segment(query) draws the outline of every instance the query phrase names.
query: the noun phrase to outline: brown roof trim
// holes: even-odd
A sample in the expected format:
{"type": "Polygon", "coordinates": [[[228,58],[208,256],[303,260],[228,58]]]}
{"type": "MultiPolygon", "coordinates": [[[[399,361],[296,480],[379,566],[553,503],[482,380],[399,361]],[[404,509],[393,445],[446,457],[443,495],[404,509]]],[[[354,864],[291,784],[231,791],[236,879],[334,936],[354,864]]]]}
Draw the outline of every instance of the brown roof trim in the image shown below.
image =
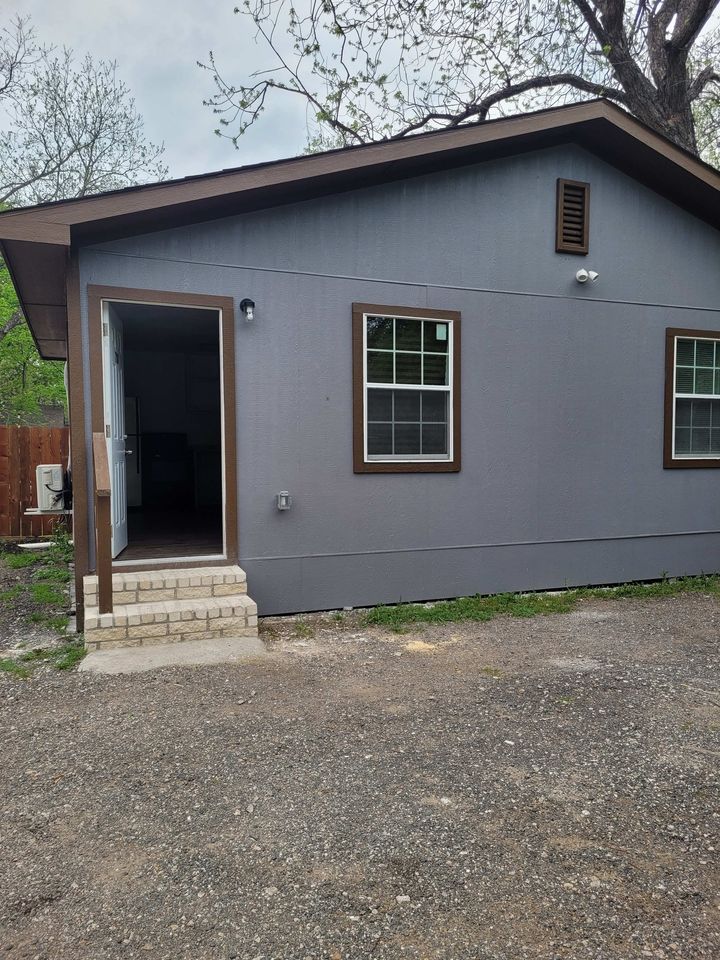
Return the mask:
{"type": "Polygon", "coordinates": [[[50,326],[37,341],[48,340],[48,355],[57,356],[57,343],[65,338],[64,326],[56,319],[65,312],[65,280],[58,261],[49,251],[174,227],[186,223],[199,222],[415,176],[569,142],[579,144],[715,227],[720,229],[720,172],[686,152],[608,101],[595,100],[456,128],[164,182],[128,188],[113,192],[0,213],[0,244],[19,281],[18,292],[34,332],[36,324],[50,326]],[[36,268],[40,249],[48,266],[42,271],[36,268]],[[55,320],[49,324],[50,309],[55,308],[55,320]],[[38,297],[37,286],[43,285],[43,295],[38,297]]]}
{"type": "Polygon", "coordinates": [[[0,213],[0,238],[38,240],[45,242],[69,242],[68,228],[118,217],[211,200],[220,197],[276,188],[290,184],[351,173],[355,178],[370,168],[486,146],[551,131],[555,132],[594,121],[605,121],[712,189],[720,190],[720,173],[650,129],[618,107],[602,99],[586,102],[440,131],[217,172],[176,180],[128,188],[112,192],[0,213]]]}

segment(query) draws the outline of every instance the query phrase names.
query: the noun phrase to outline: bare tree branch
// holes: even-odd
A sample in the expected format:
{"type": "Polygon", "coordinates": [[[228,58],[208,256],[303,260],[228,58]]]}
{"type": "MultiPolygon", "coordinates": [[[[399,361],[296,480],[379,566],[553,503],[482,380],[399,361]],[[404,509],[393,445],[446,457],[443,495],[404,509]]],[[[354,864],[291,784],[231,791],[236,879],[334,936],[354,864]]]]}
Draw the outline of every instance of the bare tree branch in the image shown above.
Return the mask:
{"type": "Polygon", "coordinates": [[[482,120],[512,110],[551,105],[589,96],[608,97],[690,151],[717,143],[720,126],[720,104],[710,91],[720,70],[720,32],[709,25],[720,0],[310,0],[303,13],[288,0],[248,0],[240,13],[254,23],[258,41],[271,55],[271,67],[238,83],[225,79],[212,56],[204,66],[212,75],[216,92],[205,101],[219,118],[217,132],[235,143],[261,116],[277,91],[304,100],[309,112],[309,141],[311,149],[404,136],[419,131],[482,120]],[[703,127],[698,140],[696,117],[703,127]]]}
{"type": "MultiPolygon", "coordinates": [[[[161,160],[164,148],[146,141],[142,121],[126,86],[118,77],[115,63],[95,62],[88,56],[78,62],[67,48],[57,53],[51,48],[30,47],[27,41],[24,61],[14,60],[12,83],[0,97],[8,122],[5,130],[0,130],[0,203],[15,205],[75,197],[145,181],[163,179],[168,173],[161,160]]],[[[12,57],[17,46],[13,47],[9,38],[5,46],[12,57]]],[[[28,30],[24,21],[19,29],[28,30]]]]}

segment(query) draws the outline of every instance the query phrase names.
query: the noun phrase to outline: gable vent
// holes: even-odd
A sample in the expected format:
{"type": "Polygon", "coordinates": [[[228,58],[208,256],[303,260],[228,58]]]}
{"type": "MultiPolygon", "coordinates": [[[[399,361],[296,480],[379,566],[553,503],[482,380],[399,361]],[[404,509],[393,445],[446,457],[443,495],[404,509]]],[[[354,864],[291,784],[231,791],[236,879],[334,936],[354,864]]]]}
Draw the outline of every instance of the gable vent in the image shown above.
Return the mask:
{"type": "Polygon", "coordinates": [[[588,254],[589,242],[589,204],[590,184],[585,182],[557,179],[557,213],[556,236],[556,252],[588,254]]]}

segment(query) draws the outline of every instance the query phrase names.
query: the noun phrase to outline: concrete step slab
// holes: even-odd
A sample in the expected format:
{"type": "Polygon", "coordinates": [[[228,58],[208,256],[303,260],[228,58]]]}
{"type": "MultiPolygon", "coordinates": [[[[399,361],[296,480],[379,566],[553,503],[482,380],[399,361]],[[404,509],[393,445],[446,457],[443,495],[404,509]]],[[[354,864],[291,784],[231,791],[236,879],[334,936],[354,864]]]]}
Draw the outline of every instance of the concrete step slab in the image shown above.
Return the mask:
{"type": "Polygon", "coordinates": [[[214,639],[187,640],[177,643],[93,651],[88,653],[78,666],[80,671],[102,674],[125,674],[143,672],[171,667],[193,667],[229,663],[237,663],[271,657],[258,637],[223,637],[214,639]]]}

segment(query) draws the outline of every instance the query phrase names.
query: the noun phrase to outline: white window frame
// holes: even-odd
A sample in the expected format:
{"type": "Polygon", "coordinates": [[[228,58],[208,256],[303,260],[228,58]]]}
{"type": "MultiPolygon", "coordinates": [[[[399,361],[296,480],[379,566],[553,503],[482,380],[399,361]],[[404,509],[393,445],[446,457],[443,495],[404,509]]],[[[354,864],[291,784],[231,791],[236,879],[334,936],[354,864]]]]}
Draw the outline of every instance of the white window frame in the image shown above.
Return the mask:
{"type": "Polygon", "coordinates": [[[677,400],[720,400],[720,394],[698,394],[678,393],[677,388],[677,355],[678,343],[680,339],[693,341],[704,340],[712,342],[716,344],[720,343],[720,339],[715,336],[699,336],[693,332],[684,333],[673,333],[673,362],[672,381],[673,385],[672,398],[672,426],[671,441],[672,459],[679,461],[691,461],[695,460],[714,461],[720,461],[720,453],[716,454],[710,453],[706,454],[690,452],[686,453],[678,453],[675,448],[676,440],[676,422],[677,400]]]}
{"type": "MultiPolygon", "coordinates": [[[[363,401],[363,442],[364,462],[368,464],[399,463],[417,464],[436,463],[452,463],[454,456],[454,372],[455,354],[454,320],[439,316],[420,316],[409,313],[374,313],[369,311],[362,313],[363,401]],[[425,321],[446,324],[448,328],[448,344],[447,385],[428,385],[391,382],[387,383],[368,382],[367,371],[368,352],[367,339],[367,317],[380,316],[390,319],[407,319],[421,322],[425,321]],[[368,455],[368,388],[373,389],[428,391],[445,393],[448,398],[448,415],[446,429],[448,452],[442,455],[368,455]]],[[[377,350],[376,352],[392,353],[393,357],[398,353],[414,353],[418,351],[397,351],[393,343],[393,350],[377,350]]],[[[393,364],[393,376],[395,376],[395,368],[393,364]]]]}

